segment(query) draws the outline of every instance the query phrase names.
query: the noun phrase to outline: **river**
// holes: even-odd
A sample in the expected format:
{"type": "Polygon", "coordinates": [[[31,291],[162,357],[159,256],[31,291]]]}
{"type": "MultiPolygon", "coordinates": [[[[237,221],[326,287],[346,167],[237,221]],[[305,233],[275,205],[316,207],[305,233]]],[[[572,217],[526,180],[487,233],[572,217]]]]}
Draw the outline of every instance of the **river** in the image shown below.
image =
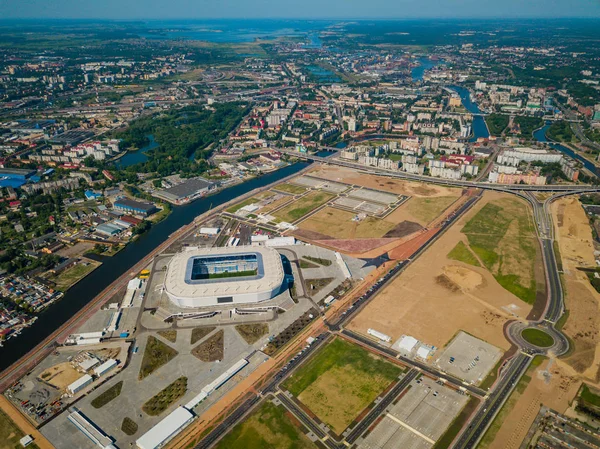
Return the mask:
{"type": "Polygon", "coordinates": [[[144,162],[148,160],[147,152],[153,149],[158,147],[159,145],[154,139],[154,135],[149,135],[145,137],[147,137],[149,141],[148,145],[138,150],[134,151],[129,151],[123,156],[115,161],[115,166],[120,169],[142,162],[144,162]]]}
{"type": "MultiPolygon", "coordinates": [[[[457,92],[461,98],[463,106],[470,112],[476,114],[480,114],[481,112],[476,103],[471,100],[470,91],[462,86],[449,86],[449,88],[457,92]]],[[[473,142],[480,138],[489,138],[490,134],[484,119],[483,116],[473,116],[472,127],[473,137],[469,140],[473,142]]]]}
{"type": "Polygon", "coordinates": [[[551,124],[544,124],[546,125],[533,132],[533,135],[536,140],[540,142],[547,143],[551,147],[582,163],[584,167],[596,175],[596,176],[600,177],[600,170],[592,163],[566,146],[556,143],[547,140],[546,133],[551,124]]]}
{"type": "Polygon", "coordinates": [[[163,221],[155,225],[147,232],[114,256],[105,258],[102,265],[66,292],[65,297],[39,315],[37,322],[22,331],[21,335],[7,341],[0,351],[0,370],[5,369],[28,352],[54,331],[115,280],[169,237],[173,232],[190,223],[198,216],[219,205],[234,199],[254,189],[263,187],[300,171],[308,165],[307,163],[296,163],[276,171],[223,190],[213,195],[199,199],[185,206],[174,207],[172,213],[163,221]]]}

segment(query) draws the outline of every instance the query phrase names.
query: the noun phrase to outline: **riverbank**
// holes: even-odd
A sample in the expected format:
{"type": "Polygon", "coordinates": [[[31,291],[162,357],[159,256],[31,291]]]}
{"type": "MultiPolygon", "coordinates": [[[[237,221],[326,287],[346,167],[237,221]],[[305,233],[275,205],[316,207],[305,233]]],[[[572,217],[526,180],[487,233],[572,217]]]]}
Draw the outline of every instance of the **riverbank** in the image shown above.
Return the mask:
{"type": "Polygon", "coordinates": [[[5,370],[2,374],[2,384],[6,385],[31,363],[42,358],[45,350],[52,350],[53,342],[67,336],[84,323],[91,314],[126,284],[134,273],[144,268],[157,253],[167,248],[174,239],[180,238],[186,229],[193,229],[198,223],[228,207],[235,202],[241,201],[301,173],[310,166],[306,163],[296,163],[277,171],[224,190],[210,197],[205,197],[187,205],[175,208],[170,215],[121,251],[69,290],[63,299],[40,316],[37,323],[22,332],[21,338],[12,341],[0,350],[0,368],[5,370]]]}

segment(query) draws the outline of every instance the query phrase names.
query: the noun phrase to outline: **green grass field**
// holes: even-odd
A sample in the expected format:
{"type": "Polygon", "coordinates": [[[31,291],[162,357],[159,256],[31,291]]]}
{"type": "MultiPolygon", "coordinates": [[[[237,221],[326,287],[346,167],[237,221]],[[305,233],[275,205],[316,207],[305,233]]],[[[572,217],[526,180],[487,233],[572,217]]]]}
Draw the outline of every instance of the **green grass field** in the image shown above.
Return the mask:
{"type": "Polygon", "coordinates": [[[492,273],[500,285],[527,303],[532,305],[535,301],[537,292],[534,268],[537,251],[537,241],[532,218],[528,207],[521,201],[514,199],[503,199],[489,202],[463,227],[462,232],[467,236],[470,248],[479,258],[487,269],[492,273]]]}
{"type": "Polygon", "coordinates": [[[362,348],[340,339],[336,339],[322,349],[294,374],[284,382],[283,387],[293,394],[334,431],[339,434],[388,386],[398,377],[403,369],[374,355],[362,348]]]}
{"type": "Polygon", "coordinates": [[[600,396],[592,392],[589,387],[585,384],[582,384],[582,386],[579,395],[581,399],[582,399],[587,403],[592,405],[596,407],[600,407],[600,396]]]}
{"type": "MultiPolygon", "coordinates": [[[[12,449],[21,448],[19,441],[25,434],[10,418],[10,417],[0,410],[0,449],[12,449]]],[[[34,449],[38,449],[38,446],[34,443],[33,443],[26,447],[34,449]]]]}
{"type": "Polygon", "coordinates": [[[333,195],[321,192],[315,191],[309,193],[285,207],[273,213],[275,217],[283,221],[291,223],[303,217],[331,199],[333,195]]]}
{"type": "Polygon", "coordinates": [[[531,344],[538,346],[543,348],[552,346],[554,343],[554,339],[547,333],[537,329],[531,328],[523,330],[522,335],[525,340],[531,344]]]}
{"type": "Polygon", "coordinates": [[[278,185],[273,188],[277,190],[295,195],[301,194],[305,192],[306,192],[306,188],[301,186],[288,183],[278,185]]]}
{"type": "Polygon", "coordinates": [[[273,215],[281,220],[291,223],[303,217],[331,199],[334,196],[327,193],[319,192],[309,192],[297,201],[295,201],[287,206],[273,213],[273,215]]]}
{"type": "Polygon", "coordinates": [[[435,219],[454,202],[458,199],[458,195],[456,196],[426,197],[423,198],[419,197],[414,197],[408,200],[405,207],[408,212],[423,225],[427,225],[435,219]]]}
{"type": "Polygon", "coordinates": [[[315,449],[316,447],[300,429],[295,419],[292,418],[283,406],[277,406],[266,400],[242,422],[238,424],[216,445],[216,449],[315,449]]]}
{"type": "Polygon", "coordinates": [[[454,260],[460,261],[468,264],[474,266],[479,267],[481,266],[479,262],[475,256],[467,246],[461,240],[448,254],[448,258],[454,260]]]}
{"type": "Polygon", "coordinates": [[[138,377],[140,380],[148,376],[162,366],[166,364],[179,354],[177,351],[159,340],[153,336],[149,336],[148,339],[138,377]]]}
{"type": "Polygon", "coordinates": [[[65,291],[72,286],[85,277],[99,266],[102,264],[99,262],[78,262],[77,264],[58,275],[54,280],[56,284],[56,290],[65,291]]]}

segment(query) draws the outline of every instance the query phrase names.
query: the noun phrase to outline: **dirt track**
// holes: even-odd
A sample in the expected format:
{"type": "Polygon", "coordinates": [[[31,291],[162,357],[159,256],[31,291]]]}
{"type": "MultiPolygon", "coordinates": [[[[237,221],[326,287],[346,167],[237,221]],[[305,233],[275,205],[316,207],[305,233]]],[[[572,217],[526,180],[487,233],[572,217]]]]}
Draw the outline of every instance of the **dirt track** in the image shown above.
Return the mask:
{"type": "Polygon", "coordinates": [[[0,395],[0,407],[13,421],[26,435],[32,435],[34,442],[40,449],[54,449],[54,447],[31,423],[2,395],[0,395]]]}

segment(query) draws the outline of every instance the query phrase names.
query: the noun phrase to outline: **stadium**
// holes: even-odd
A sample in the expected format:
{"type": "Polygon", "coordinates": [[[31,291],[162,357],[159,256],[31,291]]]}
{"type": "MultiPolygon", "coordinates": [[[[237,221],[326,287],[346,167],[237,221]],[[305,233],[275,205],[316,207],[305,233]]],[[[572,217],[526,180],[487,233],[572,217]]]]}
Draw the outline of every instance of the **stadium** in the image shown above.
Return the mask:
{"type": "Polygon", "coordinates": [[[264,247],[232,247],[228,248],[202,248],[189,250],[176,254],[168,264],[164,285],[166,294],[174,304],[182,308],[197,308],[220,305],[257,303],[269,300],[278,295],[285,287],[284,283],[285,275],[280,254],[275,249],[264,247]]]}

